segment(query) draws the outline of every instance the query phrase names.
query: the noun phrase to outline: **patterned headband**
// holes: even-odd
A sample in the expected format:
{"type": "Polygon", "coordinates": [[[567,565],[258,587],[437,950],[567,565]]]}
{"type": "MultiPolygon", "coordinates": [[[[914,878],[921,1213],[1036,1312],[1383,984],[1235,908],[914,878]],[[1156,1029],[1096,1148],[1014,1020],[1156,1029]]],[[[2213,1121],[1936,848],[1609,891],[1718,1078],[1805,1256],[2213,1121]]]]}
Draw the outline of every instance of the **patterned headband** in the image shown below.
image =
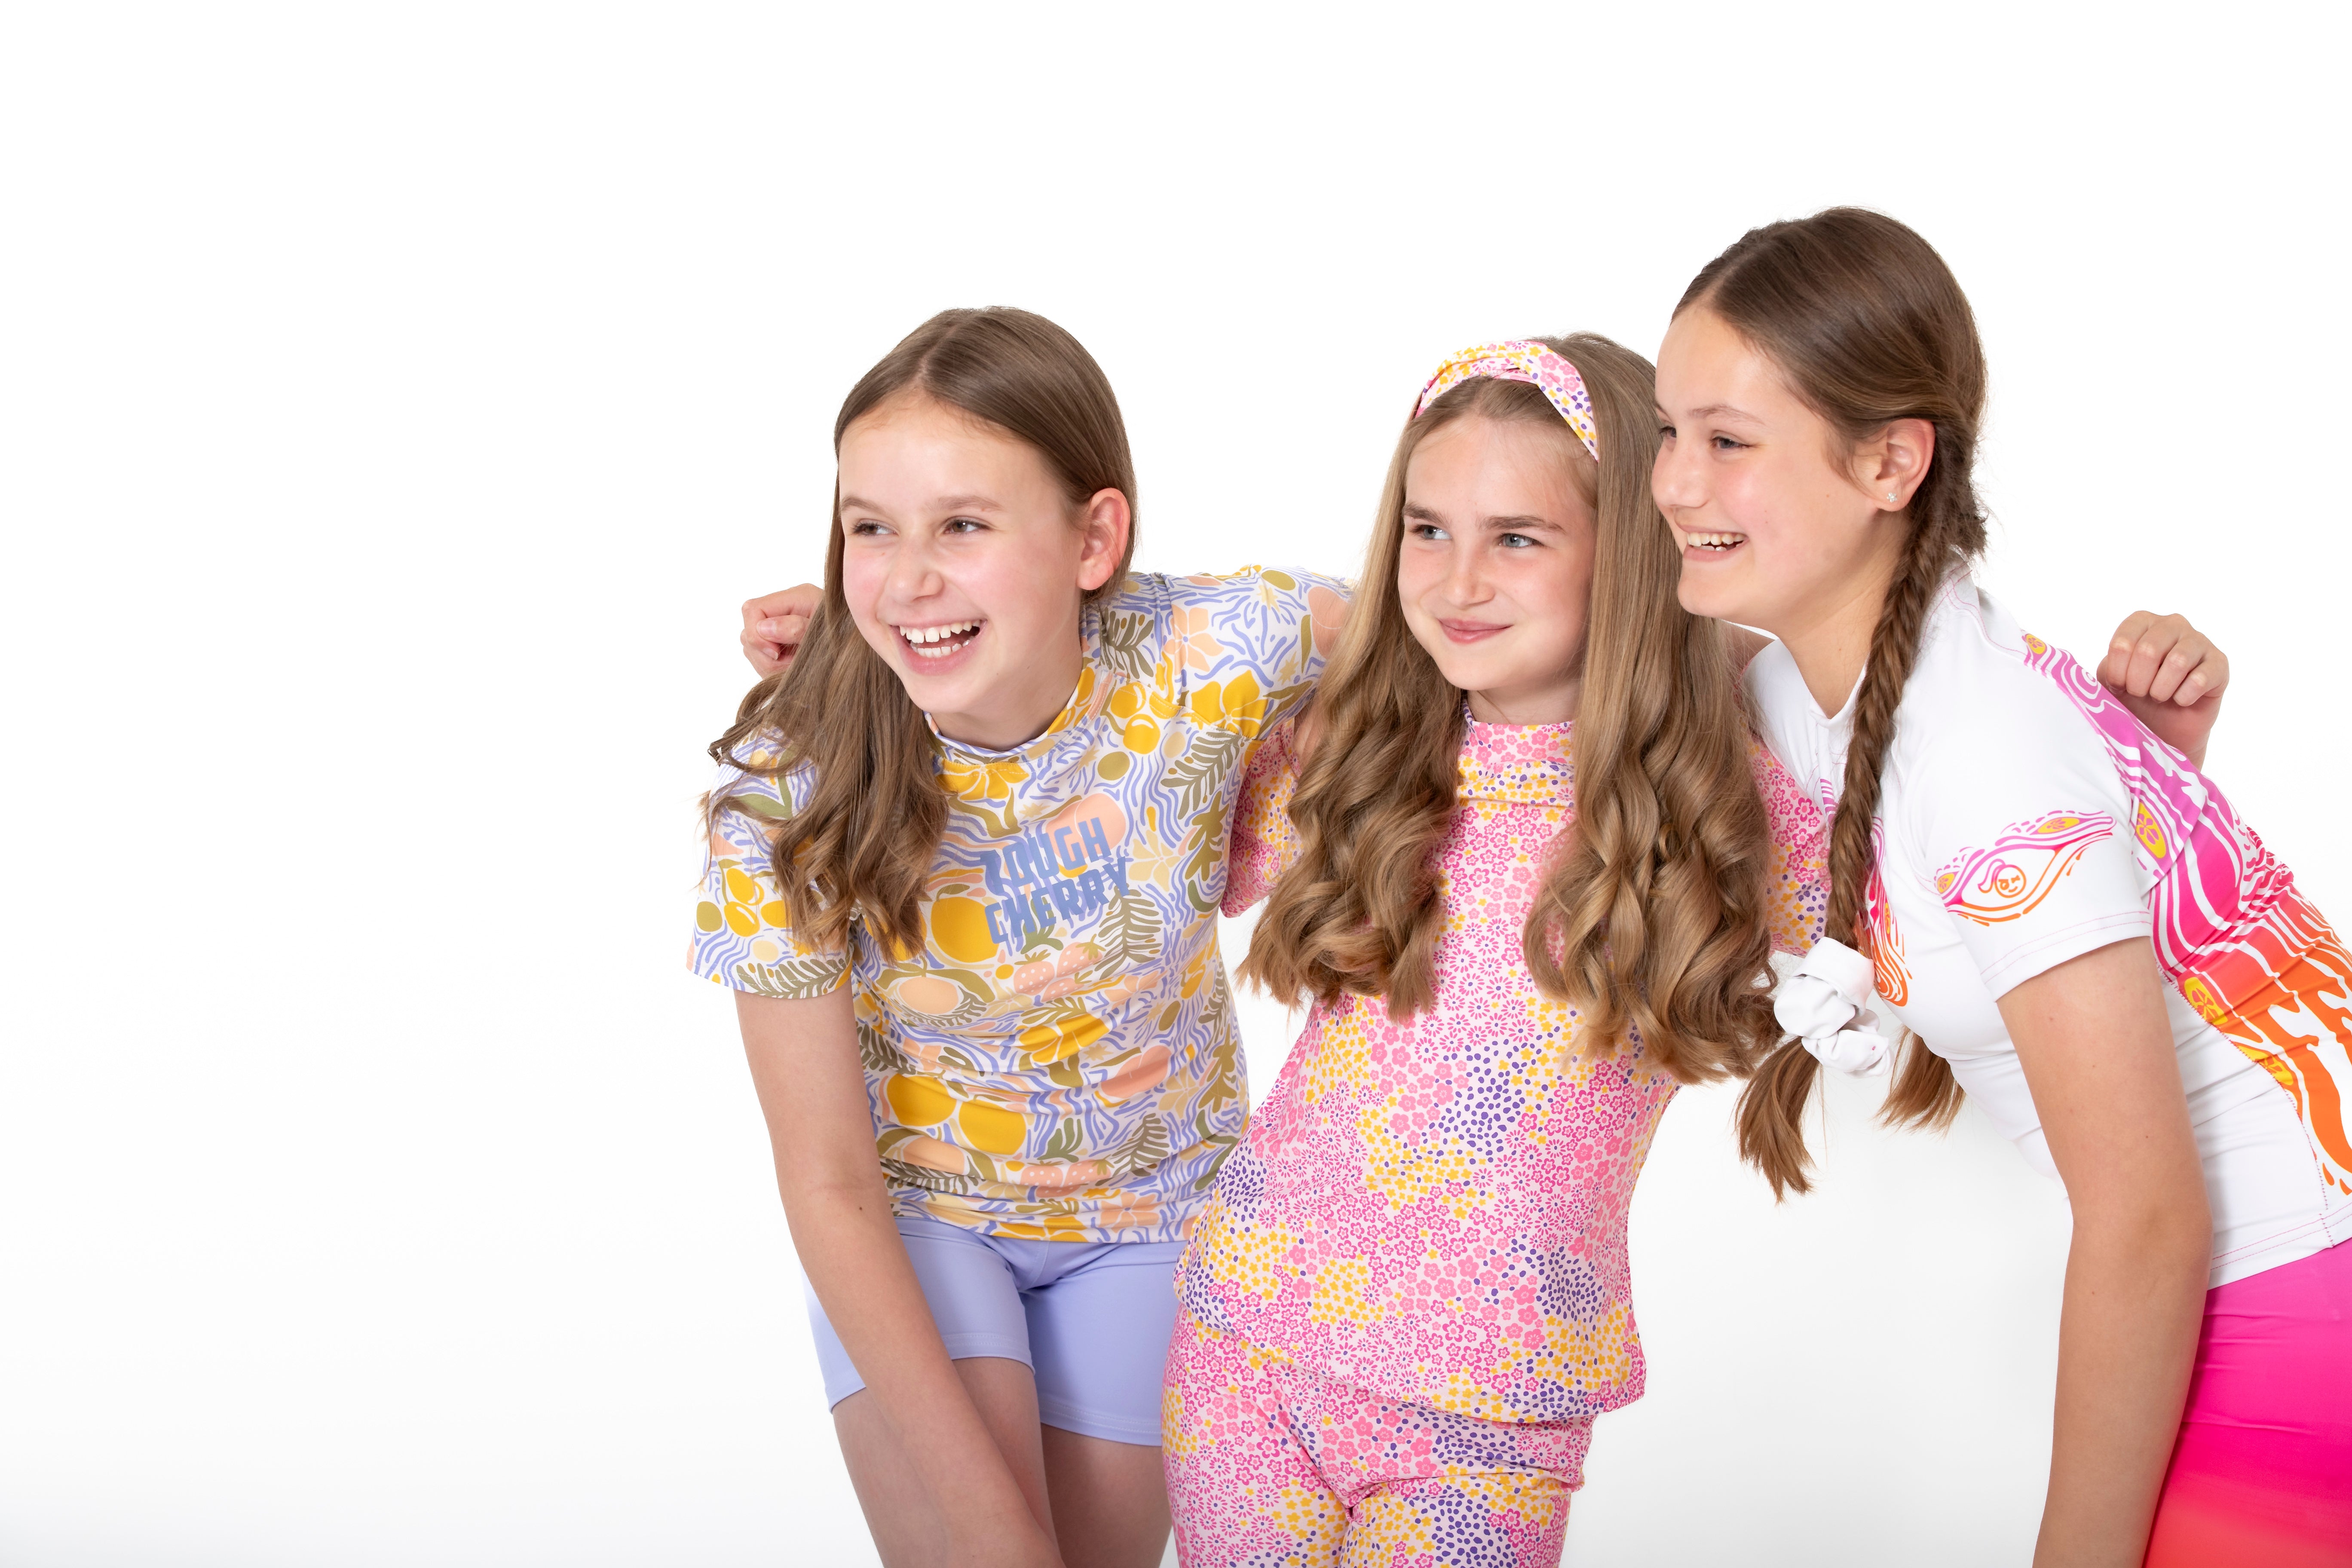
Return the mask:
{"type": "Polygon", "coordinates": [[[1527,383],[1540,389],[1597,462],[1599,456],[1598,437],[1590,395],[1577,367],[1546,345],[1532,340],[1511,340],[1474,345],[1451,355],[1424,386],[1412,416],[1417,419],[1437,397],[1466,379],[1483,377],[1527,383]]]}

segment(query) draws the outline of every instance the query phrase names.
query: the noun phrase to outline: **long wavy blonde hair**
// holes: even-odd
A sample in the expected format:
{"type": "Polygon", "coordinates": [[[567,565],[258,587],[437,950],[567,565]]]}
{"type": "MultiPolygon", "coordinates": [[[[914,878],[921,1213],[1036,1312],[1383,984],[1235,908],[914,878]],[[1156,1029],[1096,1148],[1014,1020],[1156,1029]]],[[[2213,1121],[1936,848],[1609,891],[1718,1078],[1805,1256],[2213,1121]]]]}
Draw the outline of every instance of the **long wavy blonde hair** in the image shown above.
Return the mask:
{"type": "Polygon", "coordinates": [[[1301,851],[1271,896],[1242,972],[1280,997],[1384,996],[1391,1017],[1406,1018],[1434,1002],[1433,952],[1444,916],[1431,860],[1454,815],[1465,700],[1408,629],[1397,587],[1408,465],[1420,442],[1468,416],[1522,422],[1557,431],[1578,487],[1599,518],[1580,706],[1571,736],[1578,816],[1558,843],[1523,933],[1524,953],[1539,987],[1585,1013],[1581,1039],[1622,1043],[1635,1029],[1654,1061],[1685,1082],[1742,1071],[1778,1037],[1767,994],[1757,985],[1769,954],[1763,899],[1769,852],[1766,820],[1748,757],[1748,733],[1719,626],[1678,605],[1679,555],[1650,495],[1657,435],[1652,364],[1603,336],[1541,340],[1578,368],[1592,398],[1601,458],[1595,464],[1537,387],[1480,377],[1453,387],[1403,429],[1391,459],[1355,605],[1314,698],[1317,734],[1289,808],[1301,851]]]}
{"type": "MultiPolygon", "coordinates": [[[[836,942],[856,914],[887,948],[921,943],[920,899],[944,830],[948,806],[936,765],[937,743],[922,713],[887,663],[865,642],[846,605],[836,482],[821,604],[790,666],[756,685],[744,698],[734,723],[709,749],[712,759],[769,779],[805,763],[813,764],[814,790],[773,841],[772,866],[795,935],[813,945],[836,942]]],[[[1035,449],[1076,510],[1100,489],[1117,489],[1136,505],[1135,472],[1121,413],[1108,379],[1077,339],[1041,315],[999,307],[943,310],[904,339],[853,386],[835,418],[835,448],[855,421],[900,394],[915,392],[974,417],[1035,449]]],[[[772,813],[765,798],[719,789],[705,801],[711,824],[730,809],[772,813]]],[[[1090,602],[1116,590],[1127,576],[1135,535],[1130,525],[1127,552],[1102,586],[1081,596],[1090,602]]]]}

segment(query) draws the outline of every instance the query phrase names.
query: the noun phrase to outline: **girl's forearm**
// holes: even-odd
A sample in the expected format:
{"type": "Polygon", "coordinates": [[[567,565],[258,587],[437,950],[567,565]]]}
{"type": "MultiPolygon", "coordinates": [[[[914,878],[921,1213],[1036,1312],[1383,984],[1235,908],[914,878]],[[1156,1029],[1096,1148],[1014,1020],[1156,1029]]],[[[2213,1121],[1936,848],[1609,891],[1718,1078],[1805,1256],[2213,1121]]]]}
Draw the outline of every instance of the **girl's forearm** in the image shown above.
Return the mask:
{"type": "Polygon", "coordinates": [[[794,1247],[831,1324],[944,1517],[982,1537],[1009,1542],[1028,1540],[1050,1555],[1050,1518],[1044,1497],[1029,1498],[998,1447],[948,1356],[891,1215],[886,1191],[877,1181],[784,1188],[782,1195],[794,1247]]]}
{"type": "Polygon", "coordinates": [[[2062,1321],[2051,1480],[2034,1562],[2037,1568],[2138,1568],[2182,1412],[2201,1321],[2210,1243],[2201,1211],[2192,1223],[2158,1216],[2119,1226],[2079,1218],[2067,1270],[2062,1321]]]}

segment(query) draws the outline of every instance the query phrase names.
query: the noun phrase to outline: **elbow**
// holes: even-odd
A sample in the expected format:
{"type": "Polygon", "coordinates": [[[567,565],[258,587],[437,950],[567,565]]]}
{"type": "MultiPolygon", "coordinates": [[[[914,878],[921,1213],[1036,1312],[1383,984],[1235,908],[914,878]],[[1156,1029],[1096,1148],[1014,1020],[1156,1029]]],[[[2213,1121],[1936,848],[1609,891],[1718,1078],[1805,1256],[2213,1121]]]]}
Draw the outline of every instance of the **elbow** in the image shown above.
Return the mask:
{"type": "Polygon", "coordinates": [[[2114,1256],[2131,1260],[2136,1270],[2152,1278],[2193,1279],[2200,1290],[2210,1266],[2212,1227],[2210,1208],[2201,1181],[2191,1189],[2176,1193],[2146,1194],[2094,1215],[2077,1215],[2078,1233],[2114,1256]]]}
{"type": "Polygon", "coordinates": [[[819,1214],[862,1209],[878,1202],[887,1205],[889,1196],[871,1145],[825,1157],[779,1159],[776,1163],[778,1189],[789,1218],[812,1217],[819,1214]]]}

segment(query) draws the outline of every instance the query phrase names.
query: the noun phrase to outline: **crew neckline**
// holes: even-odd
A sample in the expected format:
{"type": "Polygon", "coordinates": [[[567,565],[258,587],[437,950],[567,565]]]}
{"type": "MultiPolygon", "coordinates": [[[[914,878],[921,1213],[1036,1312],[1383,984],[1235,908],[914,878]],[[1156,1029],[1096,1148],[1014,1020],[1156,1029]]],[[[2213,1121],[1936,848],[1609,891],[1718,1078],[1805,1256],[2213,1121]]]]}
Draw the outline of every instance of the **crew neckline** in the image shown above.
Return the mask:
{"type": "Polygon", "coordinates": [[[1068,698],[1055,715],[1036,735],[1011,748],[994,749],[944,735],[929,710],[923,710],[923,718],[933,737],[943,749],[976,758],[997,762],[1034,757],[1056,742],[1065,732],[1090,715],[1097,698],[1110,689],[1098,677],[1099,618],[1096,603],[1089,601],[1081,607],[1081,669],[1068,698]]]}

